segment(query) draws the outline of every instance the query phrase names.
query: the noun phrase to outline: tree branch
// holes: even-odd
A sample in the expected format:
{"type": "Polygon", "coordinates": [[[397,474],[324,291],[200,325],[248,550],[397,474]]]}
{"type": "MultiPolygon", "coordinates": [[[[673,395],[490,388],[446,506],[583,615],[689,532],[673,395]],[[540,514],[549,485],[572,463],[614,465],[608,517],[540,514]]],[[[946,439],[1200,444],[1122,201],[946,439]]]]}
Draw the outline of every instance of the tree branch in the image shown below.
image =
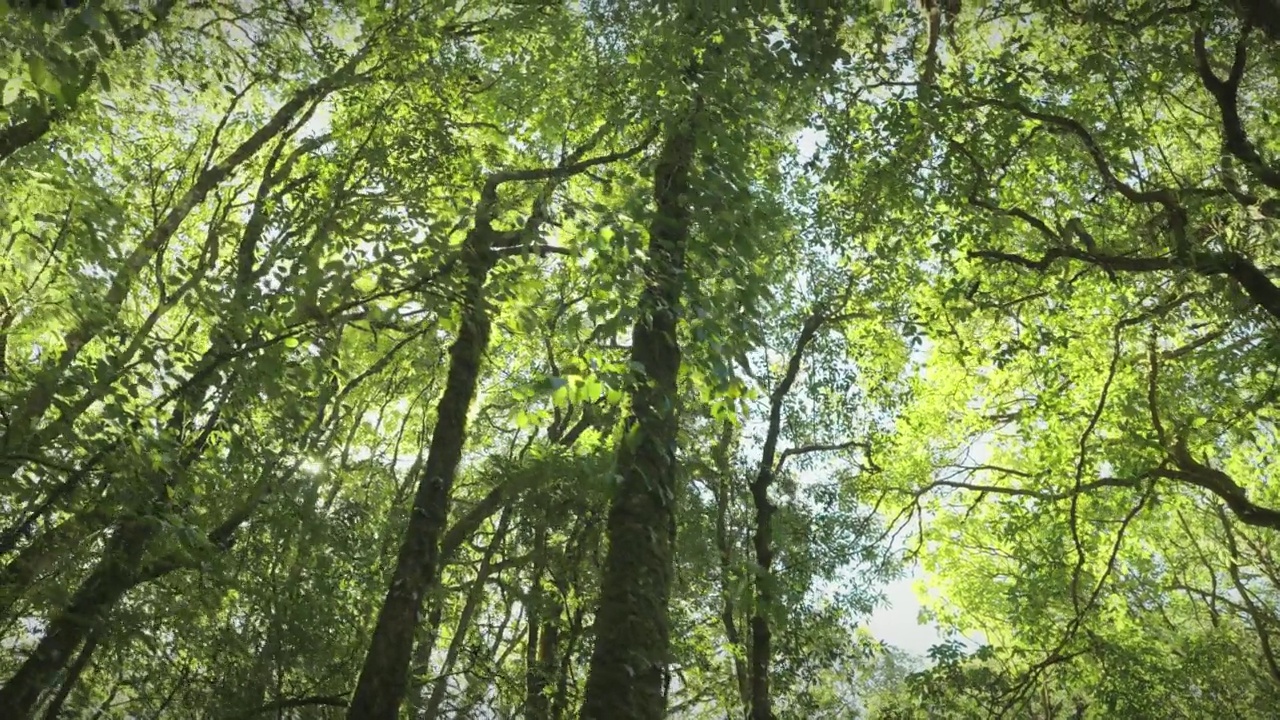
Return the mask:
{"type": "Polygon", "coordinates": [[[818,443],[784,449],[780,454],[777,463],[777,472],[781,472],[784,464],[788,458],[795,457],[817,452],[826,452],[846,450],[857,447],[862,448],[867,455],[869,466],[875,468],[874,462],[870,462],[870,443],[854,440],[851,440],[839,443],[818,443]]]}
{"type": "Polygon", "coordinates": [[[1153,476],[1190,484],[1209,491],[1221,499],[1241,522],[1258,527],[1280,530],[1280,510],[1255,504],[1248,497],[1247,491],[1226,473],[1197,461],[1191,454],[1185,437],[1179,439],[1171,452],[1177,468],[1162,467],[1152,471],[1153,476]]]}
{"type": "Polygon", "coordinates": [[[1202,84],[1214,98],[1219,109],[1225,148],[1235,157],[1243,162],[1258,180],[1273,189],[1280,190],[1280,171],[1266,163],[1248,136],[1239,113],[1239,87],[1247,62],[1247,41],[1250,26],[1246,26],[1236,43],[1232,65],[1226,79],[1219,78],[1212,68],[1205,42],[1205,36],[1202,30],[1195,31],[1193,41],[1196,69],[1202,84]]]}

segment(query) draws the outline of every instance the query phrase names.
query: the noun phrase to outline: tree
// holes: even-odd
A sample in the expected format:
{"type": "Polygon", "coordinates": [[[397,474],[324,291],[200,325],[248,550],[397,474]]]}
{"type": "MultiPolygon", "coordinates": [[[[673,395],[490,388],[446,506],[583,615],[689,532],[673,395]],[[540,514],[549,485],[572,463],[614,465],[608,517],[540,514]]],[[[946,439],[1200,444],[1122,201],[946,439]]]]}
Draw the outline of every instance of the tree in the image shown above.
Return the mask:
{"type": "Polygon", "coordinates": [[[1278,693],[1275,450],[1277,169],[1275,31],[1265,3],[758,3],[732,7],[642,2],[299,3],[7,4],[0,123],[0,663],[0,715],[17,718],[564,718],[1269,717],[1278,693]],[[898,653],[860,626],[879,601],[883,581],[913,567],[924,577],[927,616],[949,639],[924,660],[898,653]]]}

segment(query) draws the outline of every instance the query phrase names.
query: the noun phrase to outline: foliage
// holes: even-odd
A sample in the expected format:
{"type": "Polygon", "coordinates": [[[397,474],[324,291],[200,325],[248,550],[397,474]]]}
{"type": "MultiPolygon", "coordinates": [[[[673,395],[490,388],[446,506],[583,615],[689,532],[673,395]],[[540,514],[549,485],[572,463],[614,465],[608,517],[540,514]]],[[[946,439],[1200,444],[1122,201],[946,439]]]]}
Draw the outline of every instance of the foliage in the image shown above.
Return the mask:
{"type": "Polygon", "coordinates": [[[1277,441],[1279,134],[1274,119],[1280,40],[1265,2],[746,3],[740,9],[697,3],[527,1],[0,3],[0,365],[0,715],[6,717],[530,717],[705,717],[1269,717],[1280,698],[1277,441]],[[928,619],[980,642],[942,644],[925,660],[885,647],[860,626],[878,603],[883,582],[914,566],[924,575],[928,619]]]}

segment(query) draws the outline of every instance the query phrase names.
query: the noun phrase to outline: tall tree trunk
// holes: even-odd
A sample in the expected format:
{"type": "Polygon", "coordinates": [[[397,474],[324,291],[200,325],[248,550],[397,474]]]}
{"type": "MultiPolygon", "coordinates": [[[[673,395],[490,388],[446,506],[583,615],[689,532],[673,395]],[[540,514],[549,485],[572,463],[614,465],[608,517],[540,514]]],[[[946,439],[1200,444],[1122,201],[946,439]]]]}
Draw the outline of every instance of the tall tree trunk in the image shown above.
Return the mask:
{"type": "MultiPolygon", "coordinates": [[[[411,674],[407,700],[407,716],[413,720],[423,720],[428,717],[426,709],[430,696],[427,690],[428,683],[425,676],[431,665],[431,660],[439,634],[439,628],[443,617],[444,600],[437,591],[427,602],[429,609],[425,627],[418,630],[422,637],[416,641],[411,668],[411,674]]],[[[442,552],[442,560],[447,555],[442,552]]]]}
{"type": "Polygon", "coordinates": [[[734,598],[733,577],[733,541],[730,536],[728,512],[733,502],[733,470],[729,457],[730,449],[734,443],[735,432],[733,423],[726,422],[719,441],[713,450],[715,472],[716,528],[716,543],[719,557],[720,589],[722,599],[720,617],[731,652],[735,683],[738,691],[739,714],[750,705],[749,673],[746,664],[746,649],[743,643],[738,623],[738,608],[734,598]]]}
{"type": "MultiPolygon", "coordinates": [[[[160,576],[145,564],[147,549],[162,527],[160,516],[173,508],[170,493],[173,486],[202,453],[218,417],[216,409],[209,423],[183,454],[173,471],[155,476],[152,482],[154,493],[152,500],[135,515],[120,520],[101,557],[64,608],[50,619],[38,644],[12,677],[0,689],[0,716],[8,720],[24,720],[32,715],[42,692],[53,684],[56,677],[73,659],[71,653],[100,629],[115,606],[131,588],[160,576]]],[[[184,427],[187,414],[198,409],[195,398],[189,397],[179,402],[168,423],[168,428],[174,432],[184,427]]]]}
{"type": "Polygon", "coordinates": [[[541,624],[533,666],[528,670],[525,720],[550,720],[551,712],[551,698],[547,691],[555,677],[559,663],[560,625],[561,606],[557,598],[551,600],[544,620],[541,624]]]}
{"type": "MultiPolygon", "coordinates": [[[[64,608],[50,619],[37,646],[0,690],[0,717],[16,720],[30,718],[42,692],[52,685],[59,672],[73,661],[71,653],[102,626],[117,603],[133,587],[155,577],[144,565],[147,548],[161,528],[160,516],[171,508],[170,491],[177,480],[203,452],[219,413],[215,409],[209,423],[185,451],[172,472],[159,474],[152,479],[154,494],[150,502],[136,514],[119,521],[101,557],[64,608]]],[[[176,435],[185,428],[187,416],[199,409],[201,400],[192,393],[179,400],[165,427],[176,435]]]]}
{"type": "Polygon", "coordinates": [[[654,173],[655,215],[651,223],[645,286],[632,336],[631,360],[643,369],[631,391],[632,406],[617,459],[619,482],[612,499],[607,524],[609,544],[595,624],[596,638],[581,716],[584,720],[655,720],[665,715],[664,679],[669,649],[668,601],[672,582],[676,484],[675,480],[677,379],[681,356],[676,332],[690,222],[686,198],[695,143],[693,112],[670,124],[654,173]]]}
{"type": "Polygon", "coordinates": [[[99,641],[100,633],[95,632],[86,641],[60,684],[58,689],[46,707],[44,713],[44,720],[56,720],[60,717],[64,703],[76,685],[82,673],[88,666],[99,641]]]}
{"type": "Polygon", "coordinates": [[[574,661],[578,642],[582,636],[586,609],[584,605],[577,608],[569,622],[567,636],[564,642],[564,647],[559,659],[555,693],[552,702],[550,720],[559,720],[565,716],[569,705],[569,685],[573,678],[574,661]]]}
{"type": "MultiPolygon", "coordinates": [[[[50,620],[40,641],[18,670],[0,689],[0,718],[18,720],[30,717],[41,694],[72,660],[71,653],[88,638],[97,636],[117,603],[134,587],[157,579],[184,566],[183,562],[169,558],[147,560],[148,548],[163,526],[158,517],[174,510],[169,497],[172,487],[202,454],[210,432],[218,422],[216,410],[209,423],[178,463],[174,473],[154,477],[155,494],[148,508],[119,522],[102,555],[66,606],[50,620]]],[[[273,469],[269,470],[247,501],[230,512],[225,519],[205,536],[213,547],[226,551],[232,546],[236,532],[265,496],[273,469]]],[[[95,644],[86,647],[76,662],[87,662],[95,644]]],[[[174,419],[184,417],[180,411],[175,411],[174,419]]]]}
{"type": "Polygon", "coordinates": [[[76,545],[91,533],[109,525],[111,520],[104,512],[96,509],[78,513],[39,534],[26,546],[19,549],[12,559],[0,568],[0,617],[8,617],[30,585],[76,545]]]}
{"type": "Polygon", "coordinates": [[[50,620],[39,643],[13,676],[0,689],[0,716],[8,720],[25,720],[32,716],[42,692],[53,684],[59,672],[73,659],[72,654],[92,631],[99,627],[106,616],[123,595],[140,581],[139,570],[146,547],[156,530],[155,523],[141,518],[123,523],[111,540],[102,559],[81,585],[66,608],[50,620]]]}
{"type": "Polygon", "coordinates": [[[464,444],[468,414],[478,381],[481,358],[488,344],[491,323],[483,295],[485,282],[503,251],[509,253],[534,238],[545,220],[548,201],[563,181],[590,168],[634,156],[650,143],[651,137],[627,150],[584,160],[582,156],[601,139],[608,128],[607,124],[584,146],[571,153],[558,167],[498,172],[489,176],[483,184],[473,226],[461,248],[466,275],[459,305],[461,324],[458,336],[451,347],[445,390],[439,402],[427,459],[421,471],[407,529],[347,716],[349,720],[395,720],[406,692],[414,638],[423,599],[438,575],[441,555],[441,536],[447,519],[452,486],[464,444]],[[546,181],[522,229],[501,233],[492,224],[497,211],[499,187],[506,182],[546,181]]]}
{"type": "Polygon", "coordinates": [[[548,720],[551,710],[551,698],[547,693],[556,671],[561,614],[560,595],[563,591],[562,584],[558,584],[557,593],[553,595],[543,590],[542,579],[546,572],[548,547],[547,528],[540,524],[535,530],[534,550],[535,566],[530,590],[529,625],[526,643],[524,720],[548,720]]]}
{"type": "Polygon", "coordinates": [[[460,307],[461,323],[459,333],[449,350],[450,360],[445,389],[437,407],[437,417],[426,462],[420,474],[408,525],[384,603],[381,608],[347,716],[349,720],[396,720],[406,691],[414,637],[425,593],[436,580],[440,555],[440,538],[446,522],[453,482],[465,442],[467,419],[478,381],[482,356],[488,344],[491,322],[483,298],[484,283],[496,259],[491,247],[492,230],[483,225],[473,228],[465,242],[467,275],[460,307]]]}

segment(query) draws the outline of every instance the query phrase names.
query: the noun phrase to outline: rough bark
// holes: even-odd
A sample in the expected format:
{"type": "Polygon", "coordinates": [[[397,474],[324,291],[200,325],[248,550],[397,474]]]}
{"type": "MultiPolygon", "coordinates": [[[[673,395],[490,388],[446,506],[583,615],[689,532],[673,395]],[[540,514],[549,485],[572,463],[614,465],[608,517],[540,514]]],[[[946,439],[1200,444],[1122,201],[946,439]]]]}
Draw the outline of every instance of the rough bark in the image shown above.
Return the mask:
{"type": "Polygon", "coordinates": [[[631,392],[632,405],[617,460],[618,484],[611,502],[607,524],[609,543],[595,623],[596,638],[581,716],[584,720],[655,720],[665,715],[664,678],[669,649],[668,605],[673,571],[673,537],[676,485],[675,480],[677,376],[682,357],[676,333],[690,223],[686,197],[695,141],[691,116],[670,126],[654,172],[655,215],[651,224],[646,271],[647,283],[640,301],[640,312],[632,334],[631,361],[643,369],[631,392]]]}
{"type": "MultiPolygon", "coordinates": [[[[172,472],[155,475],[151,481],[155,492],[151,501],[134,514],[119,521],[101,557],[64,608],[50,619],[41,639],[16,672],[0,689],[0,717],[24,720],[32,716],[42,692],[53,684],[57,676],[72,660],[71,653],[102,627],[114,607],[127,592],[138,584],[158,577],[153,568],[144,566],[146,550],[161,528],[160,516],[172,507],[168,492],[203,451],[219,414],[215,409],[209,422],[184,452],[172,472]]],[[[186,418],[200,406],[202,399],[190,396],[175,409],[166,425],[175,435],[186,426],[186,418]]]]}
{"type": "MultiPolygon", "coordinates": [[[[0,717],[28,718],[41,694],[71,659],[70,655],[86,638],[100,629],[123,596],[133,588],[180,568],[183,564],[166,560],[145,564],[145,555],[160,527],[157,517],[170,508],[169,491],[202,455],[219,412],[203,429],[189,427],[189,419],[199,411],[209,390],[214,387],[216,376],[208,375],[184,388],[165,427],[174,438],[193,437],[176,467],[151,479],[154,497],[137,515],[120,520],[104,553],[66,607],[51,620],[39,644],[0,691],[0,717]]],[[[272,477],[269,470],[250,498],[207,535],[214,547],[229,549],[236,532],[270,490],[272,477]]],[[[25,550],[4,572],[5,594],[19,593],[43,561],[38,552],[31,558],[25,550]]],[[[286,128],[296,111],[282,111],[254,137],[261,137],[256,145],[245,143],[233,153],[234,167],[286,128]]],[[[252,266],[242,263],[237,273],[235,294],[241,300],[256,277],[252,266]]],[[[205,360],[217,357],[231,346],[229,329],[222,328],[205,354],[205,360]]],[[[242,235],[242,252],[247,244],[250,254],[260,235],[259,230],[242,235]]],[[[87,644],[81,658],[87,663],[94,647],[87,644]]],[[[259,208],[268,185],[265,178],[259,194],[259,208]]],[[[280,145],[267,170],[279,158],[280,145]]],[[[27,548],[45,547],[40,542],[27,548]]]]}
{"type": "Polygon", "coordinates": [[[464,444],[468,414],[478,381],[481,358],[489,340],[490,320],[483,296],[485,280],[505,250],[518,249],[530,242],[546,219],[546,206],[562,181],[589,168],[635,156],[649,144],[651,137],[627,150],[585,160],[581,157],[600,141],[607,129],[607,125],[557,167],[495,172],[483,184],[473,226],[462,246],[463,263],[466,273],[459,304],[461,327],[451,349],[445,389],[439,402],[426,462],[420,472],[414,502],[386,598],[380,611],[347,716],[349,720],[395,720],[406,693],[414,639],[424,595],[436,580],[441,560],[441,537],[447,520],[452,486],[464,444]],[[507,182],[546,181],[523,228],[508,232],[495,231],[492,224],[497,211],[499,187],[507,182]]]}
{"type": "Polygon", "coordinates": [[[402,542],[388,591],[380,612],[347,715],[350,720],[395,720],[406,691],[413,643],[424,596],[435,581],[440,561],[440,540],[447,518],[453,482],[465,442],[468,412],[476,390],[482,357],[490,336],[490,318],[484,305],[483,288],[495,258],[490,248],[492,231],[482,226],[473,229],[466,240],[467,276],[462,294],[460,330],[449,351],[450,363],[444,392],[438,406],[427,459],[420,473],[408,525],[402,542]]]}

